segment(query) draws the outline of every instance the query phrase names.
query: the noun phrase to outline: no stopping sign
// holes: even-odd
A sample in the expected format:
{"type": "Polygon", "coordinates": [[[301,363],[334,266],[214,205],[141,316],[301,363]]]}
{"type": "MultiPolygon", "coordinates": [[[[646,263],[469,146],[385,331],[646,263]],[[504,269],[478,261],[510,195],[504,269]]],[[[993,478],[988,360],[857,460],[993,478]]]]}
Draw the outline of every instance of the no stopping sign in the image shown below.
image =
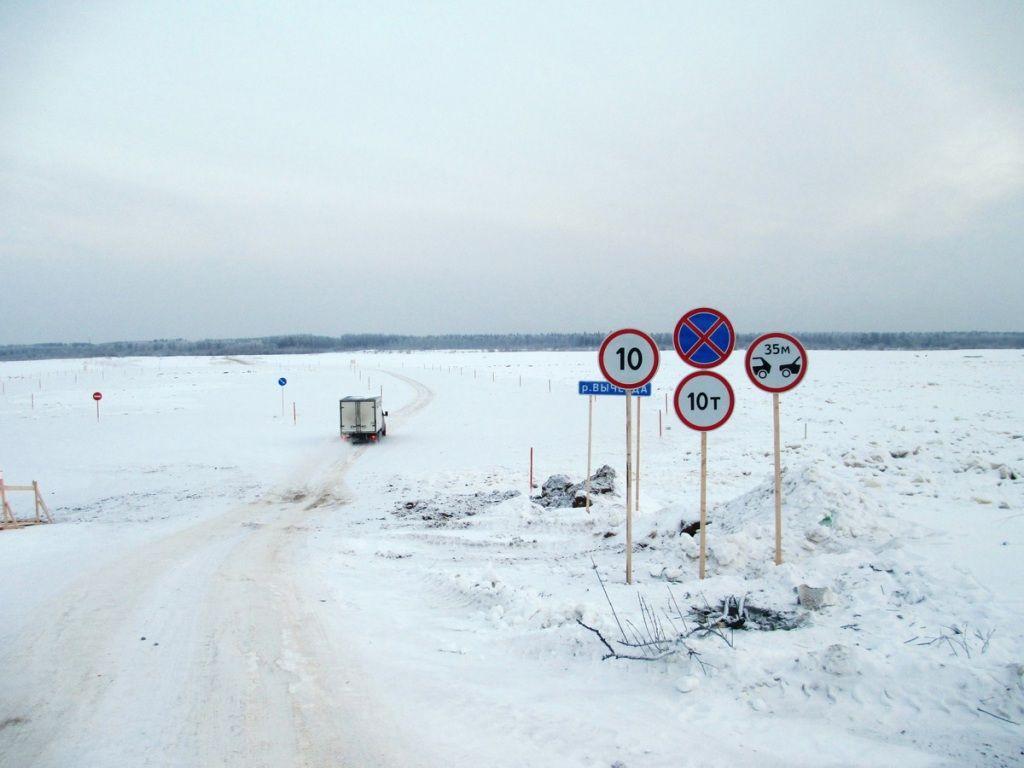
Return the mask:
{"type": "Polygon", "coordinates": [[[684,378],[677,387],[674,399],[675,410],[680,420],[689,428],[699,431],[711,431],[723,425],[731,416],[734,406],[734,397],[732,388],[726,379],[717,373],[709,371],[697,371],[684,378]]]}
{"type": "Polygon", "coordinates": [[[599,366],[606,380],[623,389],[632,390],[643,386],[652,380],[659,366],[659,352],[656,344],[649,334],[635,329],[627,328],[615,331],[604,340],[599,351],[599,366]]]}

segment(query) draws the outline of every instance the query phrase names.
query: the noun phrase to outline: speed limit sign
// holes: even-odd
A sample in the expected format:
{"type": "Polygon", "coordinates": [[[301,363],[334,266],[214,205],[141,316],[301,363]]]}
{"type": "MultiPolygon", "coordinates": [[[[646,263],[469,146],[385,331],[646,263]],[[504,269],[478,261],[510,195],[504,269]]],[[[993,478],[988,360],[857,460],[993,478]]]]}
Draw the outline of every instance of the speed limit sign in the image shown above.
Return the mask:
{"type": "Polygon", "coordinates": [[[677,387],[675,394],[675,410],[680,420],[691,429],[704,432],[716,429],[724,424],[731,416],[734,406],[734,397],[732,387],[725,378],[718,374],[710,371],[697,371],[684,378],[677,387]]]}
{"type": "Polygon", "coordinates": [[[606,380],[625,390],[632,390],[642,387],[653,379],[659,366],[659,353],[656,343],[650,335],[636,329],[626,328],[615,331],[604,340],[599,351],[599,366],[606,380]]]}

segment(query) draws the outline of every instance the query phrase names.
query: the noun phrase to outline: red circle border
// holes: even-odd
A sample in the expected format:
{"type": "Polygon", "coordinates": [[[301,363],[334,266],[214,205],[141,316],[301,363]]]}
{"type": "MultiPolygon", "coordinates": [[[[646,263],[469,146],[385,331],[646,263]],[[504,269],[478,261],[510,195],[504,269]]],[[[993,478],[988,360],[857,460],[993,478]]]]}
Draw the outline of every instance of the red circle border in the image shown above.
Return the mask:
{"type": "Polygon", "coordinates": [[[745,355],[744,368],[749,379],[755,386],[763,391],[777,394],[791,390],[801,383],[806,374],[808,363],[808,358],[806,350],[802,343],[792,335],[780,332],[769,332],[761,335],[751,341],[745,355]],[[794,344],[800,351],[803,363],[799,376],[792,382],[785,387],[779,389],[775,389],[764,386],[751,372],[750,363],[753,353],[759,343],[770,337],[782,338],[794,344]]]}
{"type": "Polygon", "coordinates": [[[680,318],[675,327],[673,334],[673,345],[680,358],[688,365],[703,370],[707,370],[718,366],[725,362],[734,350],[736,341],[736,334],[733,326],[727,316],[718,309],[707,307],[700,307],[689,311],[680,318]],[[729,330],[731,338],[730,346],[726,353],[719,361],[709,364],[700,364],[689,361],[680,348],[678,338],[679,331],[685,321],[691,316],[701,312],[711,312],[720,316],[729,330]]]}
{"type": "Polygon", "coordinates": [[[599,368],[607,381],[623,390],[633,390],[643,387],[653,379],[660,366],[660,352],[656,343],[651,335],[634,328],[623,328],[609,334],[602,343],[598,353],[599,368]],[[632,385],[623,385],[613,379],[606,370],[603,361],[603,355],[608,345],[617,337],[627,333],[632,333],[643,337],[650,345],[654,353],[654,365],[650,374],[640,382],[632,385]]]}

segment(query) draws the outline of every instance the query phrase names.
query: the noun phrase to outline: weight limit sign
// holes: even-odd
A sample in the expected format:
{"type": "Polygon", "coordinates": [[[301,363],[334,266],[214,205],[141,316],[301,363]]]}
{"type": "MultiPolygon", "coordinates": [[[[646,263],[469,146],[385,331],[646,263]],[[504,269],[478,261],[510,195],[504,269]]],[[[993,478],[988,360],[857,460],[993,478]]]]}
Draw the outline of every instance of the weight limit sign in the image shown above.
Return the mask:
{"type": "Polygon", "coordinates": [[[674,403],[677,416],[689,428],[703,432],[711,431],[723,425],[731,416],[734,406],[734,393],[728,381],[719,374],[709,371],[698,371],[687,376],[677,386],[674,403]]]}

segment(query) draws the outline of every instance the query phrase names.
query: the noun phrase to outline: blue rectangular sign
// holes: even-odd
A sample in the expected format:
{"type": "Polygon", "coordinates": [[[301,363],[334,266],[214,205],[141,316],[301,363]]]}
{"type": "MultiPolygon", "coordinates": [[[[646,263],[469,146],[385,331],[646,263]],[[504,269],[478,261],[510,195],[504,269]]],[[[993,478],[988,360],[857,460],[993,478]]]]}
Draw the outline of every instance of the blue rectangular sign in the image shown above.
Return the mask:
{"type": "MultiPolygon", "coordinates": [[[[606,381],[578,381],[579,395],[615,395],[624,396],[626,391],[606,381]]],[[[652,386],[650,382],[642,387],[632,390],[632,394],[636,396],[651,396],[652,392],[652,386]]]]}

